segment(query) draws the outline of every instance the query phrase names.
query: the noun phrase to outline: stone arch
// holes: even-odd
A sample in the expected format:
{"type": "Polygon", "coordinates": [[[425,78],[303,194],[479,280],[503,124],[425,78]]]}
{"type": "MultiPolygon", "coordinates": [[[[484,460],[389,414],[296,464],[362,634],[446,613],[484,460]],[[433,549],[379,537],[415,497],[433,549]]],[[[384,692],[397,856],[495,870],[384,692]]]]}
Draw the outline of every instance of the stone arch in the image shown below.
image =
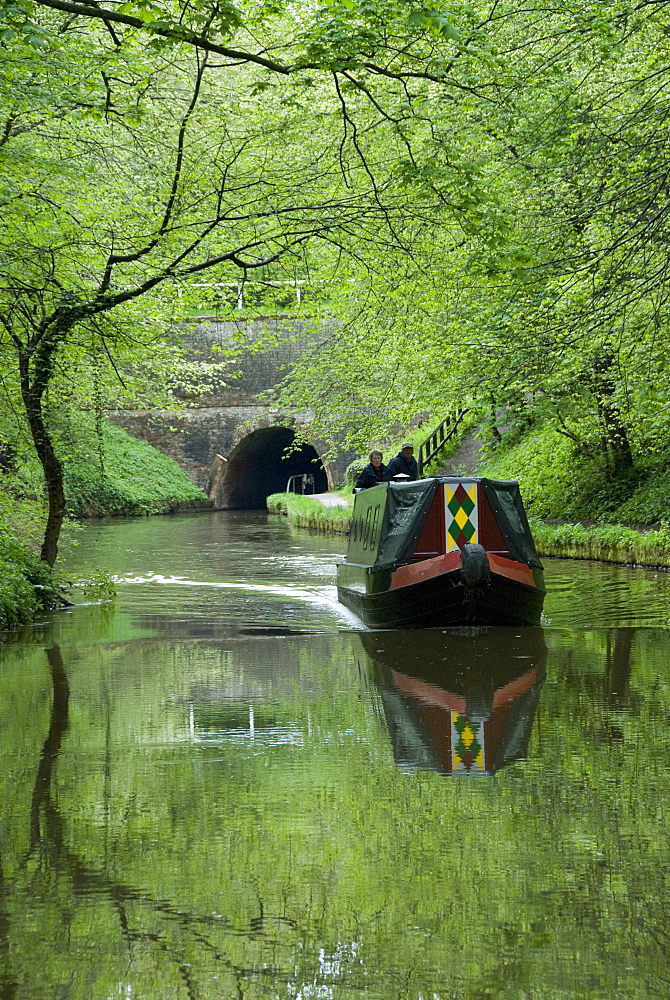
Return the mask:
{"type": "Polygon", "coordinates": [[[284,492],[290,476],[308,473],[314,475],[314,492],[325,492],[333,482],[314,445],[303,442],[294,450],[286,451],[295,444],[296,430],[290,426],[271,424],[246,430],[228,456],[224,474],[218,487],[215,502],[216,508],[233,509],[265,509],[266,496],[278,492],[284,492]]]}

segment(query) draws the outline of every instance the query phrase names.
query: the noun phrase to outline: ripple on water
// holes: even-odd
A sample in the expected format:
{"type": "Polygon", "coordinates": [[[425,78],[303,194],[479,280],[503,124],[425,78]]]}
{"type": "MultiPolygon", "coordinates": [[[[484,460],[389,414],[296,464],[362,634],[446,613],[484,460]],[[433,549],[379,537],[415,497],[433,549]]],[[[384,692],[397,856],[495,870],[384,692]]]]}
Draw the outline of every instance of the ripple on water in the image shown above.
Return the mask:
{"type": "Polygon", "coordinates": [[[632,568],[583,560],[548,560],[544,562],[547,591],[544,610],[546,618],[545,623],[557,627],[601,627],[624,626],[670,628],[670,573],[647,568],[632,568]]]}

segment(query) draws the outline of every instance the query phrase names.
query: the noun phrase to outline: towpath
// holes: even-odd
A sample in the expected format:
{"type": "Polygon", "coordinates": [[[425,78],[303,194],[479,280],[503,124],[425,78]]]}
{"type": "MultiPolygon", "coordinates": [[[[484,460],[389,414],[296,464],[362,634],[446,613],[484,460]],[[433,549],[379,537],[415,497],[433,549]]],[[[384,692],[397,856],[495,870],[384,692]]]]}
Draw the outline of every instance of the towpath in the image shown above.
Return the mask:
{"type": "Polygon", "coordinates": [[[313,494],[309,497],[319,502],[325,507],[329,508],[341,506],[342,507],[348,507],[349,505],[347,499],[336,493],[327,492],[323,493],[313,494]]]}

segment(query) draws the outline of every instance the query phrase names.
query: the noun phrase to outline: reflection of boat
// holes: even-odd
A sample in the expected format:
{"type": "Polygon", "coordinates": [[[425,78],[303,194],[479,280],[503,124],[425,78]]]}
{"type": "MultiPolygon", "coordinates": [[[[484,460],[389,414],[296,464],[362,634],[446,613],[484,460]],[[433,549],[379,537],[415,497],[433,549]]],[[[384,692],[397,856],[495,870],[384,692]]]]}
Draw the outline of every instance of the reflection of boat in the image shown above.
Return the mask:
{"type": "Polygon", "coordinates": [[[396,760],[406,770],[428,769],[456,776],[491,775],[505,765],[526,757],[532,724],[545,674],[547,649],[541,628],[518,630],[503,627],[487,629],[414,632],[360,633],[360,639],[374,664],[374,676],[379,690],[396,760]]]}
{"type": "Polygon", "coordinates": [[[396,628],[439,627],[467,624],[490,625],[539,625],[545,592],[542,565],[536,552],[517,483],[478,478],[436,477],[418,482],[381,484],[356,494],[346,562],[337,566],[338,598],[371,628],[396,628]]]}

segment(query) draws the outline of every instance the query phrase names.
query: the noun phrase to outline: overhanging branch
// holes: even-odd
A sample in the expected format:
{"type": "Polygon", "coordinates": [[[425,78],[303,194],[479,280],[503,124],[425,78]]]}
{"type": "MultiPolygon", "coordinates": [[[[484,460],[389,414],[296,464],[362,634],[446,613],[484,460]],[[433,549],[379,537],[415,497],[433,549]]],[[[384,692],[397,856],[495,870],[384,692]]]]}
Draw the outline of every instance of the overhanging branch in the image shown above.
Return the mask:
{"type": "Polygon", "coordinates": [[[231,58],[257,64],[274,72],[287,75],[291,72],[289,68],[259,54],[234,49],[212,42],[208,38],[177,25],[173,28],[145,22],[131,15],[86,3],[69,2],[71,0],[35,0],[37,5],[54,9],[84,17],[95,18],[106,22],[114,22],[166,38],[195,46],[204,50],[231,58]]]}

